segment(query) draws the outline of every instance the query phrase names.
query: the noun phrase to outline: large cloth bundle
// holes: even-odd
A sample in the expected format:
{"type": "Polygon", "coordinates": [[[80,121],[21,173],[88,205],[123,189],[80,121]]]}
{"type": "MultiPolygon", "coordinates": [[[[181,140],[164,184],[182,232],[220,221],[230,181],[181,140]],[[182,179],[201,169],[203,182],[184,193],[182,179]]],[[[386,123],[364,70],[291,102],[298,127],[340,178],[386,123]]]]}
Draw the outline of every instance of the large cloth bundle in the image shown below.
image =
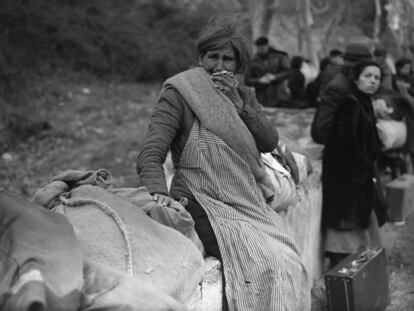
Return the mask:
{"type": "Polygon", "coordinates": [[[378,134],[384,146],[385,150],[402,147],[404,146],[407,140],[407,128],[406,124],[403,120],[399,121],[390,119],[389,120],[383,119],[378,119],[376,123],[378,134]]]}
{"type": "Polygon", "coordinates": [[[266,171],[270,177],[272,182],[275,187],[275,195],[272,201],[268,203],[270,207],[276,211],[286,210],[291,203],[293,203],[296,198],[296,186],[289,170],[282,166],[278,160],[270,153],[262,153],[261,156],[266,168],[266,171]]]}
{"type": "Polygon", "coordinates": [[[178,231],[163,225],[150,218],[143,210],[139,208],[130,200],[125,199],[100,187],[89,185],[83,185],[74,189],[61,198],[61,204],[55,207],[55,211],[64,213],[74,227],[75,233],[80,242],[83,255],[89,260],[138,276],[154,285],[181,302],[186,303],[202,278],[203,268],[203,258],[201,253],[194,243],[178,231]]]}

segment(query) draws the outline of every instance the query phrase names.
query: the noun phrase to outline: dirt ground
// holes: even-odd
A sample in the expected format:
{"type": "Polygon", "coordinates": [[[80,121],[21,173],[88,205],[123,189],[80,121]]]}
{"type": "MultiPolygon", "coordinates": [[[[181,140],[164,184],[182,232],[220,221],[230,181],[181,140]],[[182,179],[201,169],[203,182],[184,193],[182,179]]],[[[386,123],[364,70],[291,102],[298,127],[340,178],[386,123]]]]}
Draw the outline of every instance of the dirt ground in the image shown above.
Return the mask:
{"type": "MultiPolygon", "coordinates": [[[[53,77],[47,80],[37,81],[34,86],[27,113],[35,109],[39,116],[49,121],[51,127],[23,141],[18,141],[13,148],[0,152],[0,187],[15,192],[29,199],[38,187],[46,184],[55,175],[68,169],[93,170],[106,167],[112,174],[114,187],[136,187],[140,185],[135,169],[135,160],[140,148],[142,139],[150,119],[151,110],[160,88],[160,84],[127,84],[105,83],[92,81],[81,83],[73,79],[53,77]]],[[[387,311],[403,311],[414,310],[414,216],[410,216],[404,226],[385,225],[382,230],[387,255],[390,296],[390,304],[387,311]]],[[[313,111],[307,110],[270,114],[275,126],[281,129],[288,127],[300,133],[302,142],[310,139],[308,131],[313,111]]],[[[326,310],[323,280],[314,287],[314,296],[313,311],[326,310]]]]}

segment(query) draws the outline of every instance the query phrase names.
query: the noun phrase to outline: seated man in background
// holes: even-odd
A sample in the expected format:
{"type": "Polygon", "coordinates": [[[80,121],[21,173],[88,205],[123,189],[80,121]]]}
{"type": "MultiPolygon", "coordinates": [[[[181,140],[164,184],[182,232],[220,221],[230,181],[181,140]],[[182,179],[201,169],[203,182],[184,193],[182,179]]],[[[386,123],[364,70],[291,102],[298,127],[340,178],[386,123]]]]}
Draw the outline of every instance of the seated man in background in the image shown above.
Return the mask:
{"type": "Polygon", "coordinates": [[[286,52],[275,49],[269,45],[269,41],[267,37],[259,37],[255,42],[257,50],[256,54],[250,64],[245,76],[245,81],[246,85],[254,87],[258,101],[264,106],[271,107],[284,106],[289,98],[289,90],[287,84],[287,80],[290,74],[288,54],[286,52]]]}

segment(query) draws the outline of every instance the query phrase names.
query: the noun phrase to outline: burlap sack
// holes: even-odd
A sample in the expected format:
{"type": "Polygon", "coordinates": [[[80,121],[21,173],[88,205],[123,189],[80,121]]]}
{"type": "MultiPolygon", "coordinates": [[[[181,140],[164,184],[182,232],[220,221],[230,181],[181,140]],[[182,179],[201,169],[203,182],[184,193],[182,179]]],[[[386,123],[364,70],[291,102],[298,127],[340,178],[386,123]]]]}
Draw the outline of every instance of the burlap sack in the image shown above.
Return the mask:
{"type": "Polygon", "coordinates": [[[60,210],[66,215],[73,226],[80,243],[84,255],[88,260],[109,266],[122,271],[130,272],[151,283],[184,304],[201,280],[203,271],[203,257],[195,244],[179,232],[153,220],[134,204],[106,190],[96,186],[85,185],[73,189],[66,198],[62,200],[62,206],[55,208],[56,211],[60,210]]]}

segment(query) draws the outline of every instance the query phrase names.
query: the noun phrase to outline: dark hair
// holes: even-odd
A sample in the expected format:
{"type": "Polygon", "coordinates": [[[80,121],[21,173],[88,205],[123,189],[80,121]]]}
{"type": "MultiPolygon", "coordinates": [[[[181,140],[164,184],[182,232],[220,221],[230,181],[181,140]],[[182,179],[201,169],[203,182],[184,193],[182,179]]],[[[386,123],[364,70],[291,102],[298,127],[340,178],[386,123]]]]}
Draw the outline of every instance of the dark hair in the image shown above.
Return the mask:
{"type": "Polygon", "coordinates": [[[264,36],[260,36],[262,37],[257,38],[254,43],[255,43],[256,46],[260,46],[267,45],[269,42],[268,38],[264,36]]]}
{"type": "Polygon", "coordinates": [[[296,69],[300,69],[304,61],[304,58],[301,56],[293,56],[291,60],[290,66],[292,67],[290,68],[296,69]]]}
{"type": "Polygon", "coordinates": [[[196,48],[198,56],[202,57],[209,51],[225,48],[229,46],[234,49],[237,65],[236,72],[240,73],[245,71],[251,58],[251,26],[250,21],[246,14],[235,14],[230,16],[215,16],[211,18],[208,24],[201,33],[196,44],[196,48]]]}
{"type": "Polygon", "coordinates": [[[352,68],[352,72],[351,77],[352,81],[353,81],[357,80],[365,68],[370,66],[374,66],[379,68],[381,76],[380,78],[381,82],[383,77],[383,72],[381,67],[379,63],[375,61],[371,60],[363,60],[361,61],[356,63],[352,68]]]}
{"type": "Polygon", "coordinates": [[[330,57],[334,57],[341,56],[344,54],[341,50],[337,49],[332,49],[329,54],[330,57]]]}
{"type": "Polygon", "coordinates": [[[411,64],[412,66],[412,61],[410,59],[406,58],[402,58],[398,60],[397,60],[395,64],[396,69],[398,69],[402,67],[407,64],[411,64]]]}

